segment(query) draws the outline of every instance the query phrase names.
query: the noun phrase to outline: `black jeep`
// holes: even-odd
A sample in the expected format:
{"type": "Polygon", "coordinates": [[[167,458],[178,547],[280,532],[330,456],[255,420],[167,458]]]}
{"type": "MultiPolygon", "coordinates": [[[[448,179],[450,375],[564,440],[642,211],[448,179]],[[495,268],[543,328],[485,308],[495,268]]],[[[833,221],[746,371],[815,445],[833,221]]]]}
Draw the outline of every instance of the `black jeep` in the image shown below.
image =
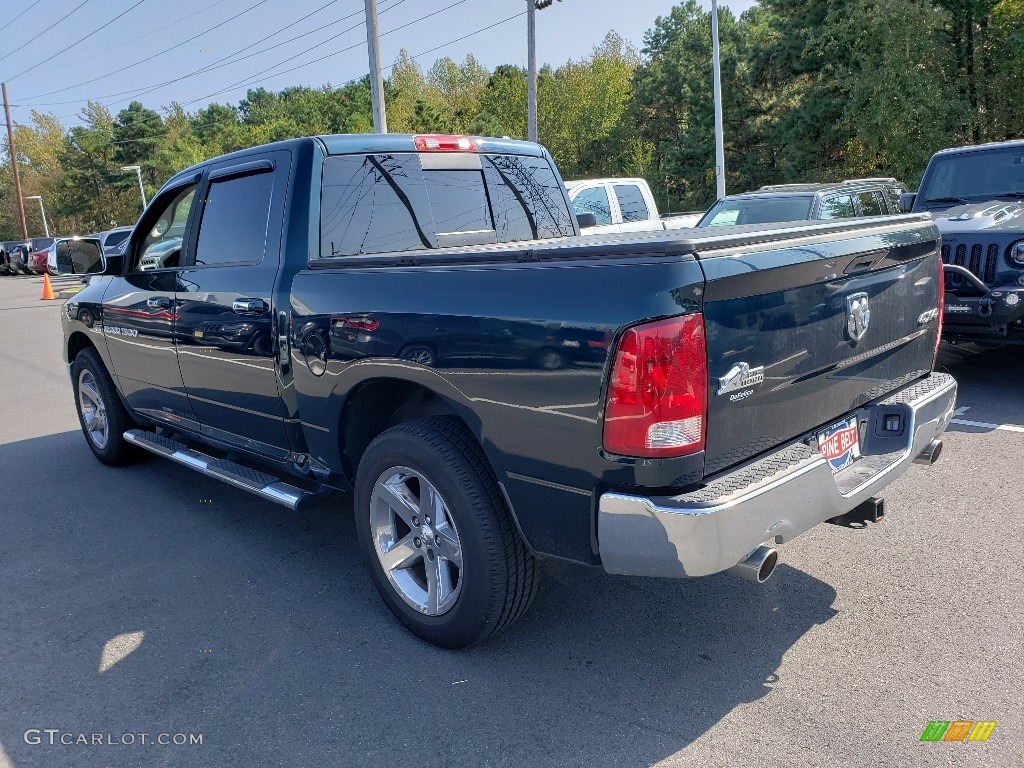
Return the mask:
{"type": "Polygon", "coordinates": [[[1024,344],[1024,140],[942,150],[935,154],[927,166],[918,192],[902,195],[901,210],[930,213],[941,234],[946,293],[943,335],[947,341],[969,341],[1024,344]]]}

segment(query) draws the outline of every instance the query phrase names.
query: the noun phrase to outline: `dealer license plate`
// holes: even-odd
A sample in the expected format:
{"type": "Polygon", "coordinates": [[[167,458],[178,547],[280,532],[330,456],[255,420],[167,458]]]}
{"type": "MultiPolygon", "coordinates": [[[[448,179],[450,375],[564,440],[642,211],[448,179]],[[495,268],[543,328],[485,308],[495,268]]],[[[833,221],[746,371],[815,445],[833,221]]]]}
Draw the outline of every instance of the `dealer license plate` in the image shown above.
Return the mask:
{"type": "Polygon", "coordinates": [[[818,433],[818,450],[828,461],[833,473],[837,473],[849,466],[860,457],[858,422],[857,417],[849,417],[818,433]]]}

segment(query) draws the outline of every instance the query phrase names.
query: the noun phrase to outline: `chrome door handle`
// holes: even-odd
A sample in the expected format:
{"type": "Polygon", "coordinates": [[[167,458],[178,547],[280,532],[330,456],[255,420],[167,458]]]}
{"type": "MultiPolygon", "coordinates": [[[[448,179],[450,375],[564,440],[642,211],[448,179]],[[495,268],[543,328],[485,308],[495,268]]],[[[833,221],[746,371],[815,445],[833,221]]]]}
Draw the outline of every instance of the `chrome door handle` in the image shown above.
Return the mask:
{"type": "Polygon", "coordinates": [[[147,299],[147,306],[152,309],[166,309],[171,307],[171,301],[169,297],[161,297],[154,297],[147,299]]]}
{"type": "Polygon", "coordinates": [[[237,314],[241,314],[258,315],[262,314],[266,311],[267,307],[266,303],[262,299],[245,298],[241,299],[235,299],[232,304],[232,310],[237,314]]]}

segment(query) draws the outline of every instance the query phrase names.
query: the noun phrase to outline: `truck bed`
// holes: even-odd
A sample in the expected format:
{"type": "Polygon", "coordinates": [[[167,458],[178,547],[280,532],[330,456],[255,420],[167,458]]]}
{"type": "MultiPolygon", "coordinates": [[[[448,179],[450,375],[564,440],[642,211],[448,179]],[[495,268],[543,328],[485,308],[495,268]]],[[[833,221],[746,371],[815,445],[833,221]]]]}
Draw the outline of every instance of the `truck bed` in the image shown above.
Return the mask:
{"type": "Polygon", "coordinates": [[[595,563],[593,517],[595,487],[690,489],[795,437],[829,425],[869,397],[880,397],[931,369],[936,324],[918,326],[918,316],[937,304],[936,234],[926,216],[905,216],[819,223],[582,236],[534,242],[319,260],[296,275],[292,290],[292,327],[295,387],[312,454],[330,466],[343,461],[335,429],[350,391],[369,377],[397,378],[436,392],[473,426],[516,511],[528,541],[539,551],[595,563]],[[638,322],[697,311],[705,313],[708,357],[707,451],[675,459],[635,459],[602,452],[602,419],[611,354],[623,329],[638,322]],[[865,339],[855,344],[845,335],[848,293],[869,292],[876,320],[865,339]],[[763,381],[739,402],[717,394],[721,381],[738,362],[764,369],[763,381]]]}

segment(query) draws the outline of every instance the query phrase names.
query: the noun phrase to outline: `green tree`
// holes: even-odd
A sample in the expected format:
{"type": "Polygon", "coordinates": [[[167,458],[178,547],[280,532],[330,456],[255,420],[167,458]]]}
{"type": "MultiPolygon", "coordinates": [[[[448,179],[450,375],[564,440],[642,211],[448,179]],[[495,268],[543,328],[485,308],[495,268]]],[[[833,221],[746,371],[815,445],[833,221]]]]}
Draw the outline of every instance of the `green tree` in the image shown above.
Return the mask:
{"type": "MultiPolygon", "coordinates": [[[[489,79],[486,87],[480,96],[480,104],[479,127],[489,129],[487,133],[524,140],[527,138],[527,74],[525,69],[509,65],[501,65],[496,68],[489,79]]],[[[487,135],[484,131],[474,128],[473,132],[487,135]]]]}
{"type": "Polygon", "coordinates": [[[139,214],[138,190],[123,190],[121,184],[125,175],[120,169],[121,160],[115,160],[114,119],[106,108],[94,102],[90,102],[80,115],[85,125],[71,127],[58,160],[63,172],[60,182],[56,213],[67,218],[68,224],[76,235],[117,225],[135,222],[139,214]]]}
{"type": "Polygon", "coordinates": [[[639,54],[614,32],[609,32],[591,55],[577,62],[570,62],[540,77],[538,88],[538,130],[540,141],[549,148],[567,178],[583,175],[608,175],[617,170],[616,163],[603,163],[616,155],[607,146],[629,106],[632,77],[639,63],[639,54]]]}

